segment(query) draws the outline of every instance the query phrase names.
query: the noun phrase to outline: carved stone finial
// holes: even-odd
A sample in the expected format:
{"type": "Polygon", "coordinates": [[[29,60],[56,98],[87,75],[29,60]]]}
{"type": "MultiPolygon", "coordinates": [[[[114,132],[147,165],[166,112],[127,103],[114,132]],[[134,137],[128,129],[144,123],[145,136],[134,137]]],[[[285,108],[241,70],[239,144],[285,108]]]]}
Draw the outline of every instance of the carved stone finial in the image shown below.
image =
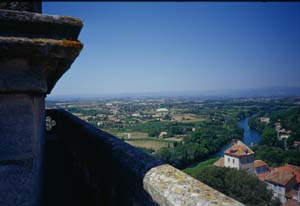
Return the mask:
{"type": "Polygon", "coordinates": [[[42,11],[42,9],[41,0],[37,0],[39,1],[26,2],[20,1],[6,1],[0,2],[0,9],[13,10],[20,11],[24,11],[37,13],[41,13],[42,11]]]}

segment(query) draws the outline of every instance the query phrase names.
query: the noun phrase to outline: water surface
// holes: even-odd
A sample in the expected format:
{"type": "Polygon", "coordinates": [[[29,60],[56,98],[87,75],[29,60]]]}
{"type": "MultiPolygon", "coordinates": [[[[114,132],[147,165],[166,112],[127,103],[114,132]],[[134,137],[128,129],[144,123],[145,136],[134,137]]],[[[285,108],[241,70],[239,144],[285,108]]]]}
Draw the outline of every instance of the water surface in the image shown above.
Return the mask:
{"type": "MultiPolygon", "coordinates": [[[[248,146],[250,146],[258,144],[260,140],[261,136],[256,130],[254,130],[250,129],[249,124],[249,117],[245,118],[238,123],[238,126],[244,130],[242,141],[248,146]]],[[[223,155],[224,151],[228,149],[230,147],[230,143],[222,147],[222,148],[215,156],[219,157],[223,157],[223,155]]]]}

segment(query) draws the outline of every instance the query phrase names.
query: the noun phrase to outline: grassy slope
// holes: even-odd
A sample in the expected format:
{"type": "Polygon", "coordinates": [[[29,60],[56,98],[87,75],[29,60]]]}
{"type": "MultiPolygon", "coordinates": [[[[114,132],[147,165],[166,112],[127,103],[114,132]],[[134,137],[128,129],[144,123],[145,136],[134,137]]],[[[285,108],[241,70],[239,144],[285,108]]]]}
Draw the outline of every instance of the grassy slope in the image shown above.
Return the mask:
{"type": "Polygon", "coordinates": [[[199,163],[195,166],[189,167],[183,170],[184,172],[188,174],[192,174],[196,171],[200,169],[208,166],[211,165],[219,159],[219,157],[215,157],[217,158],[212,158],[201,162],[199,163]]]}

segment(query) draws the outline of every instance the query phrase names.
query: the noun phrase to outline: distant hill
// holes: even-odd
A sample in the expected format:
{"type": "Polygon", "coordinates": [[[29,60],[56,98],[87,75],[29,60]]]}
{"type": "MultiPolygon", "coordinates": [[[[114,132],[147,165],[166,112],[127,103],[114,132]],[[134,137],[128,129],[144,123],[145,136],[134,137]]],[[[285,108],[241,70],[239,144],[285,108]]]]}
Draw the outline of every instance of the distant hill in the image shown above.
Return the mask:
{"type": "Polygon", "coordinates": [[[101,94],[85,95],[87,94],[79,95],[52,95],[47,98],[47,100],[76,100],[95,99],[100,98],[102,99],[120,97],[196,97],[208,99],[223,98],[267,98],[274,97],[272,98],[281,97],[300,97],[300,87],[271,87],[269,88],[231,89],[218,90],[204,91],[170,91],[156,92],[134,93],[108,94],[101,94]]]}
{"type": "Polygon", "coordinates": [[[248,98],[269,97],[291,97],[295,96],[299,97],[300,95],[300,87],[273,87],[271,88],[265,88],[235,89],[211,91],[204,92],[209,96],[213,96],[237,98],[248,98]]]}

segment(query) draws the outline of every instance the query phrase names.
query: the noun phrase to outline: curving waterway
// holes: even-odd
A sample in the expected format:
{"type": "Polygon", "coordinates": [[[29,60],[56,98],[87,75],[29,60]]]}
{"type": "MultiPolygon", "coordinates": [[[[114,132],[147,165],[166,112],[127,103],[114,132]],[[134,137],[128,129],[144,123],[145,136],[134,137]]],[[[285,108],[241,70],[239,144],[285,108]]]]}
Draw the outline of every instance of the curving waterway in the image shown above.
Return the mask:
{"type": "MultiPolygon", "coordinates": [[[[260,140],[261,136],[256,130],[254,130],[250,129],[249,124],[249,118],[245,118],[239,122],[238,125],[238,126],[244,130],[243,137],[242,141],[248,146],[250,146],[258,144],[260,140]]],[[[216,154],[215,156],[220,157],[222,157],[225,150],[229,148],[230,147],[230,143],[227,145],[223,146],[221,150],[217,153],[216,154]]]]}

